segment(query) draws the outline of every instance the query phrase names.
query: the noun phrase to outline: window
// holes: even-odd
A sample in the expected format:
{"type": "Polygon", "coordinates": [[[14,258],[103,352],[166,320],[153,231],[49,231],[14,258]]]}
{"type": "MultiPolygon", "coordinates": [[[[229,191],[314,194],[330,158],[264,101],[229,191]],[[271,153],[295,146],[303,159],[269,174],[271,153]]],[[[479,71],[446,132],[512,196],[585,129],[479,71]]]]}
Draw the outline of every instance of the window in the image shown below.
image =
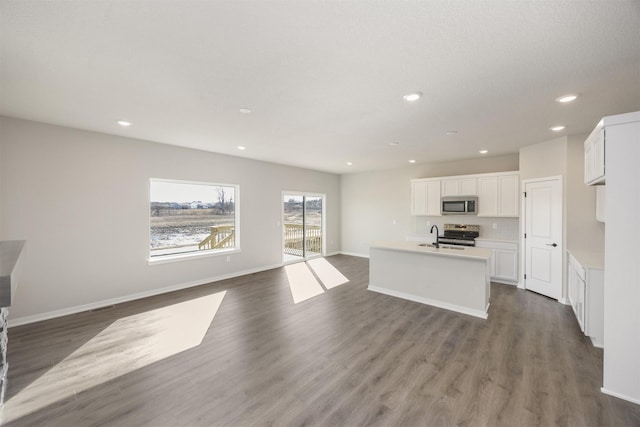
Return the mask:
{"type": "Polygon", "coordinates": [[[150,257],[183,254],[192,254],[208,252],[227,251],[239,248],[237,207],[238,199],[238,186],[234,185],[153,179],[150,183],[150,257]]]}

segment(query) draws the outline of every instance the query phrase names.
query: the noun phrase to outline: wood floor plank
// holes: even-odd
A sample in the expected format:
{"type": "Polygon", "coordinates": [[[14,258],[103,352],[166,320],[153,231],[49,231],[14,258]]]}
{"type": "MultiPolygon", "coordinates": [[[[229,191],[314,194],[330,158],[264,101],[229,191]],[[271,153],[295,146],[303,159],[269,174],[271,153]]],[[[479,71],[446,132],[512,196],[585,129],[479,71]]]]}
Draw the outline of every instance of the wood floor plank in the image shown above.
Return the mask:
{"type": "Polygon", "coordinates": [[[434,425],[477,426],[551,425],[564,426],[640,426],[640,406],[602,394],[602,354],[581,333],[569,307],[539,295],[506,285],[492,284],[489,318],[485,320],[368,291],[368,259],[340,255],[326,258],[349,282],[294,305],[285,270],[280,268],[88,312],[10,329],[8,399],[2,413],[3,425],[20,426],[416,426],[434,425]],[[135,346],[153,337],[166,319],[162,317],[163,308],[221,292],[227,292],[200,345],[158,360],[135,346]],[[133,370],[122,369],[125,356],[133,358],[133,370]],[[62,392],[61,383],[75,390],[71,393],[62,392]]]}

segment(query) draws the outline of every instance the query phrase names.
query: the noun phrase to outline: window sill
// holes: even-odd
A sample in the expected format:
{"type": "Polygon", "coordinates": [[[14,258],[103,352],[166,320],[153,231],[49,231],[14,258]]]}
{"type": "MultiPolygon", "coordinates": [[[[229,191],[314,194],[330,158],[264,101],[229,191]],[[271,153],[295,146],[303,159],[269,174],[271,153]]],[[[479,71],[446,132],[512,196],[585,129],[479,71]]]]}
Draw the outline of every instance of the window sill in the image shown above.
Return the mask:
{"type": "Polygon", "coordinates": [[[168,255],[161,255],[148,258],[148,265],[156,265],[196,259],[234,254],[242,252],[240,248],[234,248],[232,249],[227,249],[212,251],[193,252],[180,254],[168,255]]]}

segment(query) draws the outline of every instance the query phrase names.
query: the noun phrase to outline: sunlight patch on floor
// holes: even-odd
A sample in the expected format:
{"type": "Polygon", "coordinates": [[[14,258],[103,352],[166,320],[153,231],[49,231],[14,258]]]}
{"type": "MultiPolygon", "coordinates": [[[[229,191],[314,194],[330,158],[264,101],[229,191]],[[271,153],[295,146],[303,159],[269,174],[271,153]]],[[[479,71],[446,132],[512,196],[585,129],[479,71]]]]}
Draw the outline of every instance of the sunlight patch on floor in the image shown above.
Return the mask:
{"type": "Polygon", "coordinates": [[[316,279],[306,263],[301,262],[299,263],[284,266],[286,272],[293,300],[295,304],[306,300],[318,295],[322,294],[324,290],[316,279]]]}
{"type": "Polygon", "coordinates": [[[348,282],[349,280],[338,270],[324,258],[318,258],[308,261],[308,264],[316,275],[327,289],[330,289],[348,282]]]}
{"type": "Polygon", "coordinates": [[[117,320],[45,373],[6,402],[3,411],[3,423],[18,419],[32,412],[153,363],[197,346],[202,342],[227,291],[225,291],[126,317],[117,320]]]}

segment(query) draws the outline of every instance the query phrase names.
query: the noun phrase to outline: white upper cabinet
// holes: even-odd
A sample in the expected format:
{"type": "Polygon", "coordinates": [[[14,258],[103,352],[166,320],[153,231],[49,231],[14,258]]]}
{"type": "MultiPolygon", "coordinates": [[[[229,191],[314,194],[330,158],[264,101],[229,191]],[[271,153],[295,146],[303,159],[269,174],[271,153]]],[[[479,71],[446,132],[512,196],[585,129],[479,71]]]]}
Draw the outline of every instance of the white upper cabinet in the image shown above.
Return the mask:
{"type": "Polygon", "coordinates": [[[478,216],[497,216],[498,212],[498,176],[487,176],[478,178],[478,216]]]}
{"type": "Polygon", "coordinates": [[[602,120],[585,141],[584,146],[585,151],[584,156],[585,163],[584,168],[584,180],[585,184],[590,185],[605,184],[605,129],[602,120]]]}
{"type": "Polygon", "coordinates": [[[486,175],[478,177],[478,216],[497,217],[519,217],[519,174],[515,173],[508,173],[506,174],[496,174],[486,175]]]}
{"type": "Polygon", "coordinates": [[[477,177],[465,177],[463,178],[448,178],[442,180],[442,190],[441,197],[450,196],[466,196],[470,195],[477,196],[477,177]]]}
{"type": "Polygon", "coordinates": [[[440,210],[441,184],[440,179],[436,180],[412,180],[411,185],[411,215],[440,216],[441,214],[440,210]]]}
{"type": "Polygon", "coordinates": [[[515,171],[451,177],[416,179],[411,181],[411,215],[441,216],[441,197],[452,196],[478,196],[478,216],[493,217],[518,217],[520,203],[519,194],[519,173],[515,171]]]}

